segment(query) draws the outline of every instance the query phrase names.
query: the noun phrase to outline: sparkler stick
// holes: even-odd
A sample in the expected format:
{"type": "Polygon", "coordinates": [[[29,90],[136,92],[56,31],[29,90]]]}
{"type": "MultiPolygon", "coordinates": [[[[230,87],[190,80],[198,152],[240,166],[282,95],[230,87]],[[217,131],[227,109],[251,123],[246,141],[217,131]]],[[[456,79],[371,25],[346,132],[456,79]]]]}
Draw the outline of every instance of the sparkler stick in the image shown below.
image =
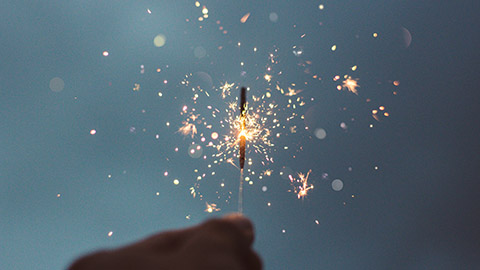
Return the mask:
{"type": "Polygon", "coordinates": [[[238,205],[238,211],[243,214],[243,174],[245,159],[246,137],[245,133],[246,123],[247,104],[246,101],[246,88],[242,86],[241,90],[240,103],[240,110],[241,114],[240,118],[241,122],[240,141],[240,151],[239,155],[240,171],[239,194],[238,205]]]}

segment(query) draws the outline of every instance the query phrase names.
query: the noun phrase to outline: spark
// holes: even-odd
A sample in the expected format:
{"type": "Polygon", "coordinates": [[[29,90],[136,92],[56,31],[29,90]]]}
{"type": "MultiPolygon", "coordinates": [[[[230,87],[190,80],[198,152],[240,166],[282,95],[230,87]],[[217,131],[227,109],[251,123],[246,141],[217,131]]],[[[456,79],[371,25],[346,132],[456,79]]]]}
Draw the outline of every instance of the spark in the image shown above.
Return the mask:
{"type": "Polygon", "coordinates": [[[199,114],[194,115],[196,114],[191,114],[189,118],[193,121],[195,121],[199,118],[199,114]]]}
{"type": "Polygon", "coordinates": [[[221,86],[220,87],[221,91],[222,89],[222,98],[224,99],[228,96],[230,95],[232,87],[233,88],[235,84],[235,83],[230,84],[227,82],[225,82],[225,84],[221,86]]]}
{"type": "Polygon", "coordinates": [[[285,96],[292,96],[296,95],[301,92],[303,91],[301,90],[296,90],[292,88],[288,87],[289,92],[285,94],[287,95],[285,96]]]}
{"type": "Polygon", "coordinates": [[[267,147],[273,145],[270,140],[270,130],[265,127],[268,118],[259,114],[264,113],[268,116],[273,116],[272,109],[277,107],[273,105],[265,108],[264,107],[258,108],[254,111],[250,106],[246,108],[247,112],[245,117],[236,114],[238,104],[234,102],[228,103],[227,117],[221,121],[229,128],[229,134],[224,135],[224,139],[212,144],[211,146],[217,149],[218,153],[213,156],[218,157],[223,156],[226,161],[230,163],[230,157],[239,151],[239,145],[242,135],[249,143],[256,153],[263,153],[267,160],[267,147]]]}
{"type": "Polygon", "coordinates": [[[299,179],[295,179],[294,177],[290,175],[289,178],[292,184],[298,183],[302,184],[300,186],[296,187],[294,187],[294,192],[298,194],[297,195],[298,199],[303,198],[307,195],[308,191],[314,188],[314,186],[313,185],[308,183],[309,174],[311,173],[311,170],[309,170],[306,175],[302,173],[298,173],[298,175],[299,179]]]}
{"type": "MultiPolygon", "coordinates": [[[[199,188],[210,175],[215,175],[215,167],[225,163],[230,164],[240,170],[238,163],[242,137],[245,142],[245,156],[248,156],[247,163],[250,167],[245,169],[245,181],[253,184],[254,177],[260,178],[273,175],[273,171],[268,168],[274,161],[274,155],[278,149],[275,146],[274,142],[278,137],[287,138],[295,133],[302,133],[304,126],[294,124],[297,117],[304,119],[304,115],[296,109],[306,105],[306,100],[299,94],[303,90],[297,90],[295,84],[284,85],[279,81],[262,91],[253,91],[245,110],[245,114],[241,116],[240,100],[232,95],[235,89],[239,89],[238,83],[221,82],[217,87],[212,89],[218,95],[202,95],[207,92],[201,87],[196,85],[189,81],[191,74],[187,74],[180,83],[187,89],[192,91],[191,104],[182,105],[180,113],[184,118],[180,121],[181,125],[178,131],[189,139],[194,139],[196,135],[200,135],[200,142],[194,143],[204,143],[205,151],[209,154],[202,157],[208,161],[208,172],[196,169],[196,183],[190,186],[190,194],[195,198],[204,199],[199,188]],[[200,112],[201,108],[196,106],[206,106],[207,112],[201,116],[195,113],[200,112]],[[261,171],[254,171],[254,163],[261,167],[261,171]],[[210,153],[206,148],[212,149],[210,153]]],[[[269,53],[265,73],[259,75],[261,79],[271,80],[274,76],[283,74],[275,70],[277,63],[277,49],[269,53]]],[[[298,191],[306,194],[311,187],[307,184],[304,191],[298,191]]],[[[230,199],[232,195],[231,191],[226,196],[230,199]]],[[[221,194],[217,193],[218,200],[221,194]]],[[[283,77],[279,76],[279,80],[283,77]]]]}
{"type": "Polygon", "coordinates": [[[250,15],[250,13],[245,14],[243,17],[242,17],[240,21],[242,22],[240,23],[245,23],[248,19],[250,15]]]}
{"type": "Polygon", "coordinates": [[[270,176],[271,176],[271,175],[273,172],[273,170],[268,169],[264,171],[263,174],[263,175],[270,176]]]}
{"type": "Polygon", "coordinates": [[[233,158],[229,158],[225,161],[228,163],[239,169],[239,168],[235,163],[233,158]]]}
{"type": "Polygon", "coordinates": [[[349,75],[343,82],[342,88],[345,89],[345,87],[349,91],[353,93],[358,95],[358,92],[356,88],[360,87],[359,86],[357,82],[358,79],[352,79],[349,75]]]}
{"type": "Polygon", "coordinates": [[[246,140],[253,143],[262,141],[269,142],[267,137],[269,134],[268,129],[264,128],[259,120],[260,118],[258,114],[252,113],[253,114],[248,114],[243,117],[240,116],[236,118],[232,124],[234,130],[239,131],[237,138],[232,144],[238,144],[240,140],[240,137],[245,136],[246,140]],[[245,120],[245,125],[244,123],[245,120]]]}
{"type": "Polygon", "coordinates": [[[236,105],[237,106],[236,102],[232,102],[228,104],[228,108],[233,111],[237,110],[236,109],[236,105]]]}
{"type": "Polygon", "coordinates": [[[135,83],[133,89],[133,91],[139,91],[140,89],[140,84],[135,83]]]}
{"type": "Polygon", "coordinates": [[[219,208],[217,208],[217,205],[212,203],[213,204],[210,204],[206,202],[206,207],[205,212],[212,213],[212,212],[216,212],[222,210],[219,208]]]}
{"type": "Polygon", "coordinates": [[[188,121],[184,121],[182,122],[183,126],[178,129],[178,132],[182,133],[184,136],[188,136],[190,134],[193,139],[196,133],[197,135],[197,129],[195,125],[195,124],[187,122],[188,121]]]}

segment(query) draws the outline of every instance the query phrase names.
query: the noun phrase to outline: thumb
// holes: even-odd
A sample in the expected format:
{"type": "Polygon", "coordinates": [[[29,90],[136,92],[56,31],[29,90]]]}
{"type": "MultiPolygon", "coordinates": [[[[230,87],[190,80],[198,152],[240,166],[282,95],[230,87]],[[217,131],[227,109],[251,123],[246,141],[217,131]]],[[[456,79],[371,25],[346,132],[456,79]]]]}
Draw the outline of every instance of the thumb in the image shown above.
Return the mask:
{"type": "Polygon", "coordinates": [[[245,236],[250,246],[253,243],[254,239],[254,227],[252,222],[246,217],[242,214],[238,213],[234,213],[224,216],[222,219],[229,222],[233,223],[236,227],[240,229],[245,236]]]}

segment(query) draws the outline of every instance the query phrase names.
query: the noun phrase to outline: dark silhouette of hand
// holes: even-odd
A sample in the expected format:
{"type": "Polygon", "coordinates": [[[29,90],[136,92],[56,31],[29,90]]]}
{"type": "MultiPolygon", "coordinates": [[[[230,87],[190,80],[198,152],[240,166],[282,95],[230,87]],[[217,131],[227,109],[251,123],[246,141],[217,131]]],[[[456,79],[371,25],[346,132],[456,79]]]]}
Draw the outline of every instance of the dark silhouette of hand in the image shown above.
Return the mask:
{"type": "Polygon", "coordinates": [[[196,226],[185,229],[159,233],[143,240],[118,249],[97,252],[81,258],[72,264],[69,270],[108,270],[112,269],[119,270],[133,269],[138,270],[156,270],[160,269],[177,270],[191,269],[214,270],[226,269],[231,270],[241,270],[245,269],[252,270],[262,269],[262,264],[260,258],[252,249],[252,244],[254,240],[254,229],[250,220],[240,214],[231,214],[219,219],[212,219],[196,226]]]}

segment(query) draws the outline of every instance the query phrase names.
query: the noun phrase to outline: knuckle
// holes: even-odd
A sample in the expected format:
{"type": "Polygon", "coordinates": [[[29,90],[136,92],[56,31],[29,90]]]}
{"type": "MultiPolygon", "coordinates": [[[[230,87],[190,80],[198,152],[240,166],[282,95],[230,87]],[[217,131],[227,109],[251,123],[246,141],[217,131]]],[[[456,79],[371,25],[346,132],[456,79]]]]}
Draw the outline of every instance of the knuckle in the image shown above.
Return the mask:
{"type": "Polygon", "coordinates": [[[105,251],[100,251],[83,257],[74,262],[70,267],[69,270],[82,270],[95,269],[100,266],[101,267],[105,267],[108,260],[105,258],[109,256],[109,252],[105,251]]]}

